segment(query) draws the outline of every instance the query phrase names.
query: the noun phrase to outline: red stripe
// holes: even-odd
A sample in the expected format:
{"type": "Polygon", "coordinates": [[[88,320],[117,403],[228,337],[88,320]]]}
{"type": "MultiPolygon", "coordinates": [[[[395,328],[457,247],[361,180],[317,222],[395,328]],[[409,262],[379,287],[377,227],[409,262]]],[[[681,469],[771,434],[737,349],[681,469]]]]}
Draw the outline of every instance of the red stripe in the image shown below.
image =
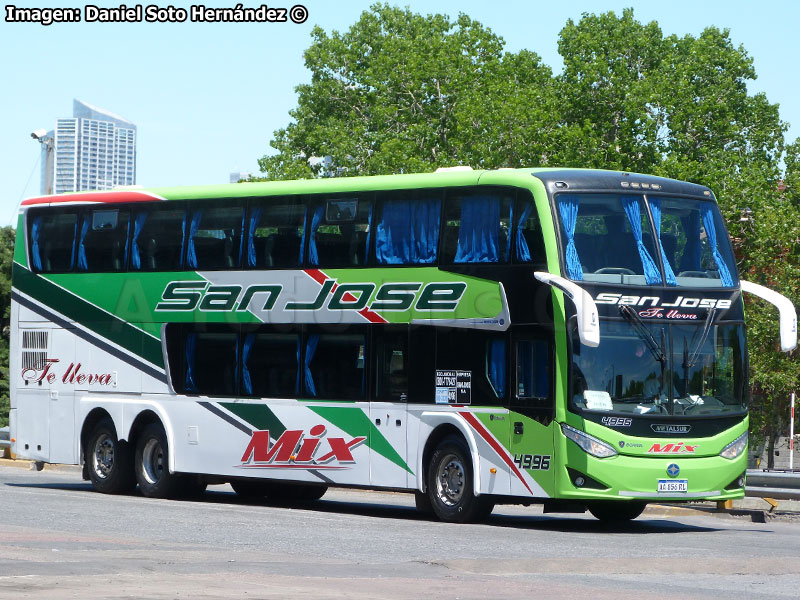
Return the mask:
{"type": "Polygon", "coordinates": [[[461,414],[467,421],[496,452],[517,476],[533,497],[533,492],[524,479],[522,475],[505,450],[483,426],[474,415],[468,412],[461,412],[461,414]]]}
{"type": "MultiPolygon", "coordinates": [[[[386,323],[387,321],[382,316],[366,307],[365,307],[357,312],[364,318],[373,323],[386,323]]],[[[305,272],[314,280],[321,285],[329,278],[325,273],[318,269],[306,269],[305,272]]],[[[342,299],[346,302],[358,302],[357,298],[349,292],[342,295],[342,299]]],[[[335,282],[330,292],[335,291],[338,286],[335,282]]]]}
{"type": "Polygon", "coordinates": [[[96,192],[90,192],[37,197],[25,199],[21,204],[25,206],[56,203],[119,203],[165,201],[163,197],[147,192],[127,190],[118,190],[120,191],[96,192]]]}

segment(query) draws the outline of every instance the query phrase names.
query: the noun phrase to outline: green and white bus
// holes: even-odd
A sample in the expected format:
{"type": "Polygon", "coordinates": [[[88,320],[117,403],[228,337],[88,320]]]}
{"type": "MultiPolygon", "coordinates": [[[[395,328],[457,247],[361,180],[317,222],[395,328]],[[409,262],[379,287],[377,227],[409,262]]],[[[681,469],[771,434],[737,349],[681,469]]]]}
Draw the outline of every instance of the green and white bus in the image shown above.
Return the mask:
{"type": "Polygon", "coordinates": [[[209,484],[230,483],[237,493],[285,502],[318,500],[330,485],[415,492],[418,508],[448,522],[484,518],[497,503],[543,503],[547,511],[590,510],[597,518],[623,520],[638,517],[647,502],[739,498],[744,492],[748,422],[748,368],[742,291],[755,293],[779,306],[783,350],[796,347],[796,310],[786,298],[739,279],[727,233],[711,190],[696,184],[622,172],[556,169],[460,170],[424,174],[83,193],[28,199],[21,206],[13,268],[10,417],[13,452],[34,461],[79,464],[98,492],[123,493],[138,487],[145,496],[165,498],[200,492],[209,484]]]}

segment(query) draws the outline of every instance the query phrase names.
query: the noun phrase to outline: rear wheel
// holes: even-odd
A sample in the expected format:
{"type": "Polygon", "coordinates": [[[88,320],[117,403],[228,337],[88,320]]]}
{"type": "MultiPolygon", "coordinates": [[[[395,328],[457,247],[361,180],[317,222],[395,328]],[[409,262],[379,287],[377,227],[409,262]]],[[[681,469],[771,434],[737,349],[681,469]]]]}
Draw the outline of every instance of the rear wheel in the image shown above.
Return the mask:
{"type": "Polygon", "coordinates": [[[144,427],[137,440],[135,459],[135,473],[141,491],[146,497],[159,498],[173,498],[182,494],[184,482],[178,474],[169,473],[169,449],[164,428],[159,424],[152,423],[144,427]]]}
{"type": "Polygon", "coordinates": [[[133,456],[130,446],[127,442],[118,440],[114,423],[109,419],[103,419],[95,425],[88,437],[84,455],[89,477],[94,488],[101,493],[114,494],[129,493],[133,491],[136,485],[133,456]]]}
{"type": "Polygon", "coordinates": [[[427,474],[427,490],[433,512],[441,521],[456,522],[465,522],[483,520],[490,514],[495,505],[486,496],[475,496],[474,492],[471,456],[463,440],[457,437],[448,437],[440,443],[431,457],[427,474]]]}
{"type": "Polygon", "coordinates": [[[594,501],[586,504],[589,512],[597,519],[607,523],[618,524],[628,522],[637,518],[642,513],[646,506],[645,502],[631,501],[594,501]]]}

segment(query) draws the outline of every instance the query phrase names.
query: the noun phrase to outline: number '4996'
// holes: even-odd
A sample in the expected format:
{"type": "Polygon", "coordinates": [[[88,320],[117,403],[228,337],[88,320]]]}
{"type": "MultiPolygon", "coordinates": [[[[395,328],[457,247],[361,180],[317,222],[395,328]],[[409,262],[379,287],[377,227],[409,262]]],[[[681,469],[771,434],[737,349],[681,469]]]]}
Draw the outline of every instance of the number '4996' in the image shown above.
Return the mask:
{"type": "Polygon", "coordinates": [[[522,454],[520,455],[514,454],[514,463],[520,468],[528,470],[549,470],[550,463],[551,459],[551,455],[540,455],[522,454]]]}

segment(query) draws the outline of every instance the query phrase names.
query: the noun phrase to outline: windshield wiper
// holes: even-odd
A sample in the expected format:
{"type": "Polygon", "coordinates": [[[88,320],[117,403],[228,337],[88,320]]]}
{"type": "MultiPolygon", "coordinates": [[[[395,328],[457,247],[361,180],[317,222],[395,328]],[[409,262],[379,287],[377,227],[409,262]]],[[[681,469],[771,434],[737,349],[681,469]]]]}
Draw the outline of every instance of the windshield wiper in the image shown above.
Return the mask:
{"type": "Polygon", "coordinates": [[[698,342],[693,349],[693,351],[688,356],[684,355],[684,367],[689,368],[694,367],[697,362],[700,352],[708,336],[715,316],[717,312],[717,308],[710,308],[707,315],[702,333],[698,342]]]}
{"type": "Polygon", "coordinates": [[[646,344],[656,360],[664,365],[667,360],[666,355],[662,347],[655,339],[650,331],[646,327],[637,313],[627,305],[620,305],[619,311],[625,320],[631,324],[639,336],[646,344]]]}

